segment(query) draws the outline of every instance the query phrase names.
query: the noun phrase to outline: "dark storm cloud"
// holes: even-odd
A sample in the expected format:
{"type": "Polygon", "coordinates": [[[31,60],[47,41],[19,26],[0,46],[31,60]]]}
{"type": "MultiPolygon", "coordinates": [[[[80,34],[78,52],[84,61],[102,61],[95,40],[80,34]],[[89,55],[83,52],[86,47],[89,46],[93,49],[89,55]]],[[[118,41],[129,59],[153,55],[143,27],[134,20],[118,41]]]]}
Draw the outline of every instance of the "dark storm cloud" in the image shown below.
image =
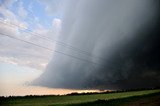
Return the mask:
{"type": "Polygon", "coordinates": [[[37,79],[32,84],[43,86],[58,88],[86,89],[118,89],[131,88],[154,87],[160,85],[160,49],[159,51],[160,43],[160,2],[157,0],[118,0],[120,1],[112,0],[81,0],[77,1],[73,0],[70,0],[70,2],[66,2],[66,10],[64,10],[64,17],[62,21],[62,31],[59,40],[66,42],[71,45],[78,48],[90,53],[90,57],[84,54],[81,54],[67,48],[57,46],[56,49],[83,59],[88,60],[98,64],[95,64],[75,59],[62,54],[54,53],[52,60],[46,69],[46,71],[37,79]],[[95,58],[97,57],[101,57],[101,59],[95,58]]]}

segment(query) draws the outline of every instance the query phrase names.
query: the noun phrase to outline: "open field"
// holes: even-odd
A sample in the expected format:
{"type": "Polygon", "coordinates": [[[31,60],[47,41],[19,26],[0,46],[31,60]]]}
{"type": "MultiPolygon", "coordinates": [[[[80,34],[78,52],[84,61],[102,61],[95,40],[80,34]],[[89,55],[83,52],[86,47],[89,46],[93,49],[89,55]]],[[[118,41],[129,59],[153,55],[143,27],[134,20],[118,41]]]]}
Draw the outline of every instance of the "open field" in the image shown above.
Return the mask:
{"type": "Polygon", "coordinates": [[[145,95],[134,96],[123,98],[114,99],[106,100],[98,100],[91,102],[84,103],[80,103],[68,105],[69,106],[107,106],[105,105],[110,106],[160,106],[160,93],[154,93],[145,95]]]}
{"type": "Polygon", "coordinates": [[[51,96],[37,96],[19,97],[1,98],[0,102],[0,106],[25,106],[29,105],[40,106],[52,106],[56,105],[60,106],[71,105],[71,106],[76,105],[80,106],[84,105],[85,106],[90,105],[95,106],[110,105],[126,105],[124,106],[135,104],[136,106],[139,102],[144,104],[148,104],[153,103],[150,105],[158,106],[160,97],[160,91],[159,89],[157,90],[151,90],[133,91],[124,92],[114,93],[107,93],[95,94],[77,95],[51,96]],[[156,102],[154,105],[153,102],[156,102]]]}

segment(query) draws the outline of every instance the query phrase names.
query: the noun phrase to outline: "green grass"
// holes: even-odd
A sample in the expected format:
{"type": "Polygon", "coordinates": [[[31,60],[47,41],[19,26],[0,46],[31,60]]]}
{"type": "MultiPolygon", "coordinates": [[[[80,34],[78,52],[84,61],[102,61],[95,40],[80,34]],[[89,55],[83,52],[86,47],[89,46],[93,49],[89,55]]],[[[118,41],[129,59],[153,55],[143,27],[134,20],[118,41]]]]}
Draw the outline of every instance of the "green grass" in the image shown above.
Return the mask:
{"type": "Polygon", "coordinates": [[[160,105],[156,105],[160,103],[159,98],[160,100],[160,92],[156,93],[146,94],[143,95],[133,96],[122,98],[111,99],[107,100],[103,99],[101,101],[101,99],[91,102],[80,103],[70,104],[66,106],[128,106],[132,105],[133,106],[138,104],[138,106],[141,106],[141,104],[149,106],[158,106],[160,105]],[[157,104],[157,100],[159,101],[157,104]]]}
{"type": "Polygon", "coordinates": [[[51,105],[49,106],[60,105],[67,105],[88,103],[95,102],[98,100],[102,100],[106,101],[116,99],[129,98],[127,97],[141,96],[156,93],[160,92],[160,90],[144,90],[142,91],[134,91],[122,92],[116,93],[100,94],[83,95],[75,95],[59,96],[49,96],[29,97],[20,97],[6,98],[2,98],[0,101],[0,106],[27,106],[31,105],[38,106],[46,106],[51,105]]]}

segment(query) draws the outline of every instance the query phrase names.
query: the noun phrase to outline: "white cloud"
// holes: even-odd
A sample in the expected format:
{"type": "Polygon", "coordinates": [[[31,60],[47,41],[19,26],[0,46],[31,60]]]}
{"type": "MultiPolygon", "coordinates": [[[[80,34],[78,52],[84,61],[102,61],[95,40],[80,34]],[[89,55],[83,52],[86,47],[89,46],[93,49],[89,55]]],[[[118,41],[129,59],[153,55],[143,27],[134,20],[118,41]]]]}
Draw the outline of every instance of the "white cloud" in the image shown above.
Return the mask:
{"type": "MultiPolygon", "coordinates": [[[[27,33],[21,29],[27,28],[26,29],[29,27],[27,23],[23,21],[18,20],[14,13],[9,10],[5,8],[0,8],[0,13],[5,17],[0,19],[0,32],[6,34],[22,39],[26,41],[32,42],[38,45],[52,49],[54,49],[54,42],[52,41],[54,38],[55,40],[58,35],[59,31],[61,27],[61,20],[56,18],[57,19],[53,19],[53,23],[51,28],[49,29],[48,29],[44,27],[40,24],[37,24],[36,28],[31,32],[29,33],[27,33]],[[36,36],[34,36],[34,34],[38,34],[38,36],[42,36],[48,38],[53,38],[53,39],[49,41],[49,40],[42,39],[36,36]],[[13,19],[10,18],[13,17],[13,19]]],[[[1,47],[0,54],[1,58],[0,59],[1,62],[9,63],[18,65],[31,67],[34,68],[41,70],[44,70],[49,61],[52,54],[53,53],[49,51],[36,46],[32,45],[6,37],[1,35],[0,38],[0,49],[1,47]]]]}
{"type": "Polygon", "coordinates": [[[60,28],[61,26],[61,20],[57,18],[53,19],[52,25],[56,28],[60,28]]]}
{"type": "Polygon", "coordinates": [[[39,0],[42,1],[45,5],[46,3],[46,8],[45,9],[49,15],[54,15],[52,14],[56,15],[54,14],[58,15],[62,15],[62,10],[64,6],[63,2],[64,4],[63,0],[39,0]]]}
{"type": "MultiPolygon", "coordinates": [[[[0,7],[0,12],[3,16],[3,19],[2,17],[0,21],[3,22],[5,22],[9,24],[11,23],[15,25],[14,27],[16,27],[16,26],[20,28],[20,27],[25,28],[29,27],[27,26],[29,25],[25,22],[23,22],[17,18],[17,16],[11,11],[3,7],[0,7]]],[[[11,26],[13,26],[12,24],[11,26]]]]}
{"type": "MultiPolygon", "coordinates": [[[[37,24],[36,28],[32,31],[35,33],[37,33],[42,36],[50,39],[50,41],[55,41],[53,40],[57,39],[59,34],[61,30],[61,20],[57,18],[56,18],[54,19],[53,19],[52,23],[52,27],[47,29],[48,28],[46,28],[40,24],[37,24]]],[[[55,42],[51,42],[53,43],[55,42]]]]}
{"type": "Polygon", "coordinates": [[[14,27],[8,25],[10,25],[9,23],[7,26],[5,22],[0,22],[0,32],[4,34],[8,34],[12,36],[16,36],[18,33],[18,28],[16,27],[12,28],[14,27]]]}
{"type": "Polygon", "coordinates": [[[4,17],[7,21],[8,20],[17,21],[16,16],[13,14],[15,13],[13,13],[9,10],[4,7],[0,7],[0,12],[4,17]]]}
{"type": "MultiPolygon", "coordinates": [[[[2,62],[20,65],[22,66],[26,66],[42,70],[45,68],[45,65],[40,65],[44,63],[47,64],[49,60],[51,54],[52,53],[39,47],[22,42],[8,37],[4,35],[0,35],[0,56],[0,61],[2,62]]],[[[6,8],[4,7],[0,7],[0,12],[3,16],[4,17],[0,19],[0,33],[5,34],[16,37],[16,38],[23,39],[23,40],[35,43],[39,45],[48,47],[52,44],[44,40],[34,36],[34,34],[25,32],[24,28],[27,29],[28,25],[26,22],[19,20],[15,14],[6,8]]],[[[49,30],[46,29],[40,25],[37,27],[38,33],[45,36],[49,30]]],[[[35,32],[34,30],[33,32],[35,32]]]]}
{"type": "MultiPolygon", "coordinates": [[[[23,21],[20,19],[26,17],[27,13],[24,12],[23,4],[24,3],[20,2],[19,7],[18,16],[17,16],[11,11],[5,7],[0,7],[0,12],[3,16],[3,18],[0,18],[0,33],[5,34],[9,34],[7,35],[13,36],[17,38],[25,40],[47,48],[54,49],[54,40],[57,39],[58,36],[61,29],[61,20],[57,18],[53,19],[51,28],[46,28],[42,25],[38,23],[34,28],[32,31],[26,32],[30,26],[29,25],[29,24],[24,21],[23,21]],[[41,36],[46,37],[44,38],[49,38],[50,40],[43,39],[39,37],[38,36],[41,36]],[[36,35],[34,34],[39,35],[37,36],[35,36],[36,35]],[[21,17],[21,18],[19,17],[20,15],[21,17]]],[[[0,35],[0,61],[2,62],[20,65],[22,66],[26,66],[38,69],[40,70],[44,70],[50,59],[50,58],[53,53],[40,47],[36,47],[36,46],[25,43],[8,37],[3,35],[4,36],[0,35]]],[[[36,18],[37,22],[39,21],[38,17],[36,18]]]]}
{"type": "Polygon", "coordinates": [[[12,64],[17,65],[17,59],[13,57],[0,57],[0,62],[3,62],[12,64]]]}
{"type": "Polygon", "coordinates": [[[23,2],[19,2],[18,15],[23,18],[25,18],[26,17],[28,13],[27,12],[24,8],[23,6],[23,2]]]}
{"type": "Polygon", "coordinates": [[[0,6],[5,7],[7,7],[11,5],[18,0],[2,0],[1,4],[2,3],[1,5],[0,3],[0,6]]]}

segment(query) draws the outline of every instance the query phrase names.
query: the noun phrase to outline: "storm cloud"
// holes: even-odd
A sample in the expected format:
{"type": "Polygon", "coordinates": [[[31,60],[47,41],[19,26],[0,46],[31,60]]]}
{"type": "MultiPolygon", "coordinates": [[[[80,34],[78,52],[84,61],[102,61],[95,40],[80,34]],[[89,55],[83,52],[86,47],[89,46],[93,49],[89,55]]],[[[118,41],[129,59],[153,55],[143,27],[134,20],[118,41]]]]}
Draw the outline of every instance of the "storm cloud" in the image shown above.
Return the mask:
{"type": "Polygon", "coordinates": [[[44,86],[48,87],[57,88],[82,89],[123,89],[134,88],[155,87],[160,85],[160,19],[160,4],[159,0],[93,0],[70,0],[66,2],[64,1],[65,6],[63,12],[64,12],[62,22],[61,30],[58,40],[77,48],[76,50],[67,46],[61,46],[57,45],[55,49],[62,52],[66,54],[72,55],[73,57],[58,53],[54,53],[51,61],[47,67],[44,73],[37,79],[33,81],[34,85],[44,86]]]}

